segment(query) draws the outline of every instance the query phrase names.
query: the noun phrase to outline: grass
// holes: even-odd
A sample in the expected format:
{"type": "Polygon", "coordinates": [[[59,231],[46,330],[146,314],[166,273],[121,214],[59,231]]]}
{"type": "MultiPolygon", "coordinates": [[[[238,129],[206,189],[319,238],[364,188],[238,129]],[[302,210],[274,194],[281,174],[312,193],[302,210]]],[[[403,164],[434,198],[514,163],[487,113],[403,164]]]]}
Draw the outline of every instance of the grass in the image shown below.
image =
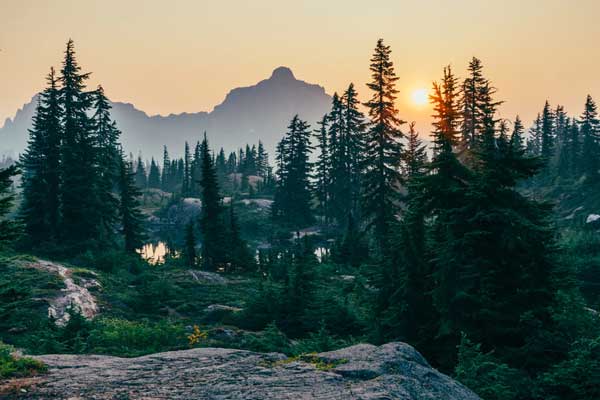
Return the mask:
{"type": "Polygon", "coordinates": [[[14,348],[1,342],[0,343],[0,378],[5,379],[19,377],[26,377],[46,372],[48,368],[42,362],[26,357],[15,357],[13,354],[14,348]]]}

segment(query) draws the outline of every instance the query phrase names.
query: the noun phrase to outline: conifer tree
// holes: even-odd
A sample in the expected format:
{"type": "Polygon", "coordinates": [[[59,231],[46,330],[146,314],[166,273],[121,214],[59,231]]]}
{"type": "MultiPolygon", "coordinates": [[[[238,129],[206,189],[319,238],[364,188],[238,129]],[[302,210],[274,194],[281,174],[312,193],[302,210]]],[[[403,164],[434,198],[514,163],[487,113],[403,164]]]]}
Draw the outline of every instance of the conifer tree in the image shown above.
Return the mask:
{"type": "Polygon", "coordinates": [[[146,189],[148,186],[148,180],[145,165],[140,154],[138,157],[135,172],[135,182],[139,189],[146,189]]]}
{"type": "Polygon", "coordinates": [[[160,170],[158,165],[155,161],[153,157],[152,156],[151,161],[150,168],[148,178],[148,186],[149,188],[158,189],[161,187],[161,183],[160,170]]]}
{"type": "Polygon", "coordinates": [[[184,157],[184,165],[183,178],[182,187],[181,191],[183,196],[186,197],[190,195],[191,171],[191,158],[189,145],[187,141],[185,142],[184,157]]]}
{"type": "Polygon", "coordinates": [[[167,146],[163,146],[163,162],[161,178],[161,189],[164,191],[170,191],[171,189],[170,181],[171,171],[170,172],[171,163],[168,151],[167,146]]]}
{"type": "Polygon", "coordinates": [[[318,160],[315,167],[315,175],[316,180],[315,185],[315,196],[317,200],[317,213],[323,217],[326,222],[329,216],[328,202],[329,198],[329,192],[330,170],[329,166],[330,158],[328,140],[328,133],[327,129],[328,121],[328,115],[326,115],[316,124],[320,127],[314,131],[317,142],[316,148],[319,150],[318,160]]]}
{"type": "Polygon", "coordinates": [[[426,146],[419,137],[418,133],[415,129],[415,122],[411,122],[409,125],[409,129],[407,137],[407,142],[406,149],[403,155],[404,168],[407,178],[410,178],[418,176],[422,174],[427,160],[427,155],[426,146]]]}
{"type": "Polygon", "coordinates": [[[554,153],[555,146],[554,139],[554,115],[551,109],[548,101],[546,101],[541,116],[541,132],[540,155],[542,159],[549,163],[554,153]]]}
{"type": "Polygon", "coordinates": [[[527,140],[527,151],[529,155],[533,156],[537,156],[541,155],[542,131],[542,127],[541,129],[542,123],[541,114],[538,114],[532,126],[529,131],[529,136],[527,140]]]}
{"type": "Polygon", "coordinates": [[[522,122],[518,114],[515,118],[513,125],[513,131],[511,135],[510,142],[510,149],[513,151],[522,151],[524,148],[524,127],[522,122]]]}
{"type": "Polygon", "coordinates": [[[208,145],[208,141],[205,133],[201,146],[202,177],[200,183],[202,191],[201,195],[202,207],[199,226],[202,234],[202,265],[204,269],[214,271],[225,265],[226,257],[224,246],[224,227],[222,215],[222,207],[216,173],[208,145]]]}
{"type": "Polygon", "coordinates": [[[341,100],[343,108],[343,121],[344,119],[342,140],[346,155],[345,160],[345,167],[349,190],[346,197],[350,200],[346,212],[358,215],[359,211],[360,197],[360,190],[362,183],[362,171],[364,166],[365,132],[365,119],[363,114],[359,109],[358,95],[352,82],[343,95],[341,100]]]}
{"type": "Polygon", "coordinates": [[[194,153],[191,164],[190,181],[190,191],[192,196],[199,196],[201,191],[200,185],[201,175],[201,145],[199,141],[195,145],[194,153]]]}
{"type": "Polygon", "coordinates": [[[265,178],[267,174],[267,170],[269,166],[268,154],[267,153],[262,142],[260,139],[258,143],[257,154],[257,162],[256,160],[257,165],[258,175],[263,178],[265,178]]]}
{"type": "Polygon", "coordinates": [[[23,200],[20,211],[20,215],[23,220],[25,233],[30,244],[57,240],[59,234],[60,212],[60,168],[61,146],[61,107],[59,101],[59,95],[58,82],[52,67],[47,78],[48,86],[40,96],[33,120],[33,127],[29,131],[30,136],[27,149],[21,157],[23,200]]]}
{"type": "Polygon", "coordinates": [[[12,180],[18,173],[16,166],[11,166],[4,169],[0,169],[0,246],[4,245],[16,238],[20,229],[15,221],[7,219],[7,215],[12,209],[15,196],[11,189],[13,183],[12,180]]]}
{"type": "Polygon", "coordinates": [[[296,115],[293,118],[288,127],[288,131],[278,145],[277,156],[279,165],[277,186],[272,210],[273,216],[295,227],[305,226],[313,220],[311,205],[311,186],[310,179],[312,168],[309,158],[312,150],[310,143],[310,126],[296,115]]]}
{"type": "Polygon", "coordinates": [[[379,39],[377,43],[371,62],[372,81],[366,85],[373,91],[372,99],[365,104],[369,111],[370,123],[366,136],[365,156],[370,162],[365,171],[363,181],[363,212],[369,224],[374,227],[375,235],[379,245],[383,247],[388,237],[390,225],[397,215],[399,195],[398,186],[403,182],[399,170],[402,151],[402,144],[403,134],[398,127],[405,122],[399,118],[395,103],[397,92],[395,85],[398,79],[395,74],[393,63],[390,59],[391,52],[390,47],[383,44],[383,40],[379,39]]]}
{"type": "Polygon", "coordinates": [[[462,87],[462,97],[461,101],[462,109],[462,122],[461,129],[463,145],[471,149],[477,142],[483,128],[480,124],[482,120],[481,115],[481,97],[482,89],[486,84],[487,80],[482,75],[483,66],[480,59],[473,57],[468,66],[468,76],[464,81],[462,87]]]}
{"type": "Polygon", "coordinates": [[[133,253],[142,246],[145,238],[144,229],[144,219],[140,209],[140,204],[138,199],[141,194],[135,181],[136,172],[133,172],[132,164],[121,157],[120,163],[118,188],[119,190],[119,214],[122,234],[124,239],[124,247],[125,251],[133,253]]]}
{"type": "Polygon", "coordinates": [[[104,93],[102,86],[99,86],[97,90],[93,93],[94,108],[95,112],[93,118],[93,128],[96,136],[98,159],[98,185],[97,189],[98,193],[100,210],[100,239],[109,241],[112,239],[118,217],[117,213],[118,201],[115,195],[115,190],[118,180],[121,155],[119,148],[119,140],[120,132],[111,118],[110,111],[111,107],[109,102],[104,93]]]}
{"type": "Polygon", "coordinates": [[[80,73],[81,69],[76,59],[73,40],[69,40],[67,46],[59,80],[62,86],[59,92],[59,98],[63,108],[62,119],[61,174],[61,196],[62,236],[66,244],[83,244],[98,237],[98,230],[101,225],[101,215],[100,196],[98,196],[98,154],[95,136],[93,130],[93,122],[89,116],[89,112],[92,104],[92,97],[90,93],[85,91],[85,82],[89,77],[89,73],[80,73]]]}
{"type": "Polygon", "coordinates": [[[241,271],[249,271],[254,265],[254,261],[247,246],[247,244],[241,237],[239,224],[234,209],[233,202],[229,207],[229,212],[228,251],[229,260],[230,260],[231,269],[241,271]]]}
{"type": "Polygon", "coordinates": [[[587,95],[584,111],[579,120],[580,130],[580,134],[582,138],[582,172],[585,173],[586,177],[589,182],[596,182],[599,177],[598,169],[600,168],[600,148],[599,144],[600,128],[600,122],[598,118],[598,113],[596,104],[590,95],[587,95]]]}
{"type": "Polygon", "coordinates": [[[330,206],[328,210],[330,214],[328,217],[339,222],[343,220],[348,214],[350,206],[349,189],[349,177],[347,173],[347,149],[345,145],[344,134],[344,108],[341,98],[335,92],[332,99],[332,107],[328,117],[329,121],[328,142],[329,161],[325,166],[329,171],[329,183],[328,194],[330,206]]]}

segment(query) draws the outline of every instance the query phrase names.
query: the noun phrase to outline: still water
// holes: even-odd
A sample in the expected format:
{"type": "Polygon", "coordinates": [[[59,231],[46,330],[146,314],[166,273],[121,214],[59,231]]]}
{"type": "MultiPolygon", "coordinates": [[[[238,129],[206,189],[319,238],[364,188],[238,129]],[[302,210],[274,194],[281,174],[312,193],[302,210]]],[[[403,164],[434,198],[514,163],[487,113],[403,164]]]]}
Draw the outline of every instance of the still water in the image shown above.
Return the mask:
{"type": "Polygon", "coordinates": [[[155,243],[146,243],[142,248],[137,250],[137,251],[142,257],[145,260],[150,264],[154,265],[163,264],[167,255],[169,254],[169,250],[166,243],[159,241],[155,243]]]}

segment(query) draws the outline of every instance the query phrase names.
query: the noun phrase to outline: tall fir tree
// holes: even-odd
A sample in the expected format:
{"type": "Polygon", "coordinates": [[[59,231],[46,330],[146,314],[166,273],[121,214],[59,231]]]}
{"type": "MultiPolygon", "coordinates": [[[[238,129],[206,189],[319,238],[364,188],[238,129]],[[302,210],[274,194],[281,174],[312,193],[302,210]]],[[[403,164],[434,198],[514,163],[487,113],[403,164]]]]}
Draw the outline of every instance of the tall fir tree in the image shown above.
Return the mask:
{"type": "Polygon", "coordinates": [[[170,166],[171,168],[171,163],[168,151],[167,146],[163,146],[163,161],[161,177],[161,189],[164,191],[171,191],[171,173],[170,166]]]}
{"type": "Polygon", "coordinates": [[[389,234],[390,225],[395,219],[399,205],[399,185],[403,183],[400,171],[400,164],[403,146],[401,142],[404,137],[399,127],[405,122],[399,118],[395,103],[398,92],[395,85],[398,78],[395,73],[393,63],[390,58],[391,50],[389,46],[384,45],[383,40],[379,38],[371,60],[370,69],[372,73],[372,81],[366,85],[373,93],[371,100],[365,103],[370,120],[365,142],[365,156],[370,162],[365,169],[363,180],[363,213],[369,225],[374,226],[375,238],[383,250],[389,234]]]}
{"type": "Polygon", "coordinates": [[[365,131],[366,126],[364,114],[359,109],[360,104],[357,92],[351,83],[341,98],[343,109],[343,118],[344,122],[342,139],[345,150],[345,167],[349,190],[347,196],[349,203],[347,214],[359,215],[360,203],[360,191],[362,183],[362,174],[364,165],[365,131]]]}
{"type": "Polygon", "coordinates": [[[277,154],[279,162],[278,179],[272,211],[274,217],[296,228],[307,225],[313,221],[311,206],[312,194],[310,178],[312,174],[312,164],[309,159],[312,148],[310,142],[310,126],[296,115],[291,121],[286,134],[278,145],[277,154]]]}
{"type": "Polygon", "coordinates": [[[99,86],[97,90],[93,93],[93,105],[94,113],[92,123],[97,143],[98,165],[98,185],[97,189],[98,193],[100,210],[100,226],[99,239],[109,241],[113,238],[118,217],[117,213],[118,201],[115,195],[115,189],[117,185],[119,174],[119,166],[121,159],[121,154],[119,148],[119,140],[120,132],[112,119],[110,114],[111,106],[104,93],[102,86],[99,86]]]}
{"type": "Polygon", "coordinates": [[[411,122],[409,125],[409,130],[407,136],[407,140],[406,149],[402,157],[404,165],[405,174],[408,179],[419,176],[423,173],[427,160],[427,148],[419,137],[419,135],[415,128],[415,122],[411,122]]]}
{"type": "Polygon", "coordinates": [[[468,70],[468,75],[465,79],[462,85],[462,98],[460,102],[462,106],[462,122],[461,126],[462,140],[463,147],[471,148],[475,146],[481,133],[483,128],[480,124],[482,119],[481,116],[481,98],[482,90],[486,84],[487,80],[483,77],[483,66],[481,61],[474,56],[469,63],[468,70]]]}
{"type": "Polygon", "coordinates": [[[150,168],[148,176],[148,187],[154,189],[160,189],[161,185],[161,182],[160,169],[158,165],[155,161],[153,157],[152,156],[151,161],[150,168]]]}
{"type": "Polygon", "coordinates": [[[33,125],[29,132],[30,136],[27,149],[21,157],[22,178],[23,200],[20,210],[20,215],[23,220],[25,233],[30,244],[57,241],[60,231],[60,167],[62,128],[61,123],[62,110],[59,100],[58,80],[52,67],[47,78],[48,86],[40,96],[33,120],[33,125]]]}
{"type": "Polygon", "coordinates": [[[328,115],[326,115],[316,124],[320,127],[313,132],[316,139],[318,152],[319,152],[315,169],[315,177],[316,181],[314,186],[317,203],[317,207],[316,211],[327,223],[329,215],[329,194],[330,170],[329,165],[330,159],[327,126],[328,128],[328,115]]]}
{"type": "Polygon", "coordinates": [[[7,217],[13,206],[15,195],[12,189],[13,184],[13,180],[19,172],[15,165],[0,170],[0,247],[7,244],[18,236],[20,229],[19,225],[13,220],[7,218],[7,217]]]}
{"type": "Polygon", "coordinates": [[[135,177],[136,185],[137,185],[139,189],[146,189],[148,185],[148,179],[145,165],[140,154],[138,157],[136,165],[135,173],[135,177]]]}
{"type": "Polygon", "coordinates": [[[203,268],[210,271],[214,271],[220,268],[224,268],[226,261],[226,253],[223,245],[225,228],[223,222],[222,207],[217,178],[212,156],[209,149],[206,133],[201,144],[201,159],[202,177],[200,182],[202,191],[201,195],[202,205],[201,214],[199,224],[202,237],[202,264],[203,268]]]}
{"type": "Polygon", "coordinates": [[[598,113],[596,104],[590,95],[587,95],[586,101],[583,112],[579,120],[580,134],[582,137],[582,171],[586,176],[587,181],[594,183],[598,181],[599,175],[598,170],[600,167],[600,147],[599,143],[600,137],[600,121],[598,118],[598,113]]]}
{"type": "Polygon", "coordinates": [[[555,146],[555,142],[554,138],[555,134],[554,129],[555,128],[554,119],[555,117],[553,112],[548,101],[546,101],[541,115],[541,132],[540,155],[544,161],[548,164],[551,160],[554,154],[555,146]]]}
{"type": "Polygon", "coordinates": [[[85,83],[89,77],[89,73],[81,73],[81,68],[76,59],[73,40],[69,40],[67,46],[59,80],[62,86],[59,92],[59,98],[63,107],[62,120],[61,175],[61,209],[62,221],[61,228],[63,240],[67,246],[80,247],[98,237],[98,231],[101,224],[101,199],[98,195],[98,150],[93,129],[93,122],[89,115],[92,104],[92,97],[90,93],[85,91],[86,87],[85,83]]]}
{"type": "Polygon", "coordinates": [[[140,210],[140,204],[138,199],[141,194],[136,183],[132,163],[121,157],[119,165],[119,179],[118,183],[119,197],[119,214],[121,229],[124,241],[124,250],[128,252],[133,253],[142,246],[145,238],[144,229],[144,220],[143,215],[140,210]]]}

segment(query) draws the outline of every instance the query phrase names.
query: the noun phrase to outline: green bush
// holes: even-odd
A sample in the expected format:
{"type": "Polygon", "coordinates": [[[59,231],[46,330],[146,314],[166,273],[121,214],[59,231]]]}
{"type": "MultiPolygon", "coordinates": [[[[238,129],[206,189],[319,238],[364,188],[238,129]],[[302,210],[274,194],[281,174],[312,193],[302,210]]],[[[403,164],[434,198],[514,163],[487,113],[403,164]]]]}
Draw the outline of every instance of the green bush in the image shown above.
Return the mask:
{"type": "Polygon", "coordinates": [[[517,397],[520,393],[520,388],[526,387],[521,383],[524,379],[521,372],[497,360],[492,353],[482,353],[480,344],[473,344],[463,333],[461,341],[458,347],[458,362],[455,368],[455,378],[474,391],[486,400],[511,400],[524,397],[517,397]]]}
{"type": "Polygon", "coordinates": [[[114,318],[101,318],[94,321],[88,340],[88,352],[124,356],[138,356],[151,353],[186,348],[187,341],[185,329],[182,325],[163,320],[155,323],[147,321],[131,321],[114,318]]]}
{"type": "Polygon", "coordinates": [[[14,377],[23,377],[45,372],[47,368],[42,362],[26,357],[16,357],[12,355],[14,348],[1,342],[0,343],[0,378],[4,379],[14,377]]]}

